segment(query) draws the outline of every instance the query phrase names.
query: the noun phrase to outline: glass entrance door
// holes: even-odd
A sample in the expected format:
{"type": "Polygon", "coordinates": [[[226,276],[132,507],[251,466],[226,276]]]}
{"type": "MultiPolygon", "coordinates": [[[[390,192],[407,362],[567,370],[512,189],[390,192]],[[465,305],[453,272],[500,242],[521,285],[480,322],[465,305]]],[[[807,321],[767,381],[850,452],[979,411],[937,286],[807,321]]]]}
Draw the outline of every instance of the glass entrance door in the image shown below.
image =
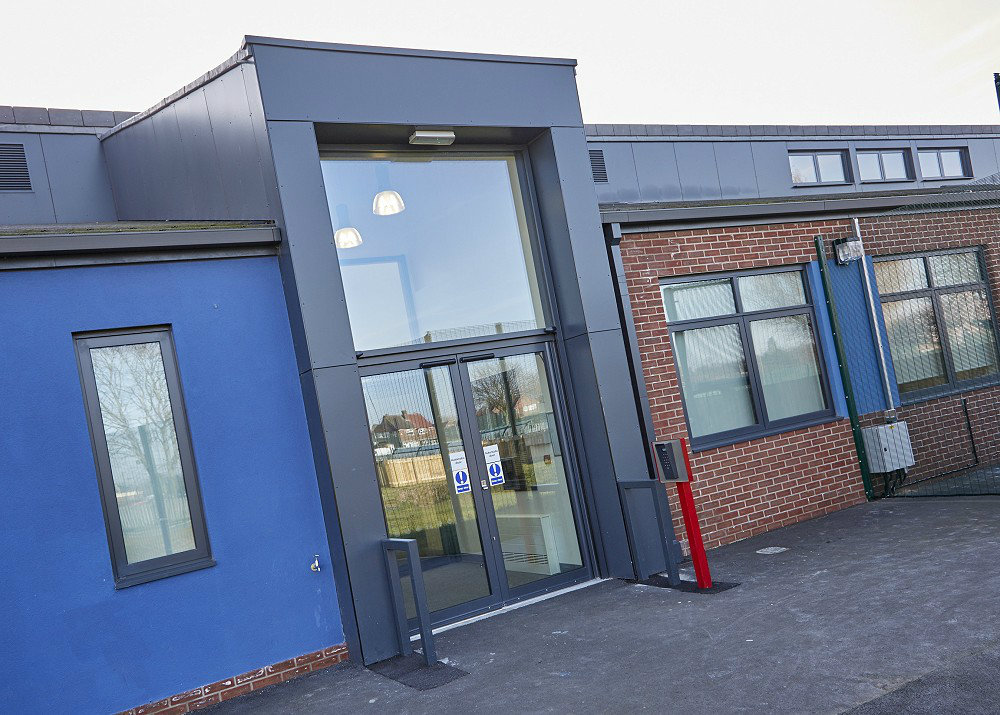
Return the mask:
{"type": "MultiPolygon", "coordinates": [[[[528,594],[587,577],[569,480],[570,472],[561,437],[558,403],[554,400],[547,352],[542,345],[487,354],[458,354],[431,361],[402,363],[389,367],[363,369],[362,378],[372,446],[389,537],[416,539],[433,619],[440,622],[495,607],[528,594]]],[[[407,574],[403,571],[403,590],[409,617],[414,617],[407,574]]]]}
{"type": "Polygon", "coordinates": [[[506,586],[514,594],[535,590],[541,581],[580,570],[583,564],[577,527],[570,496],[566,461],[559,435],[556,414],[544,352],[515,353],[478,359],[474,356],[464,357],[462,375],[475,417],[478,453],[488,485],[484,488],[506,586]]]}

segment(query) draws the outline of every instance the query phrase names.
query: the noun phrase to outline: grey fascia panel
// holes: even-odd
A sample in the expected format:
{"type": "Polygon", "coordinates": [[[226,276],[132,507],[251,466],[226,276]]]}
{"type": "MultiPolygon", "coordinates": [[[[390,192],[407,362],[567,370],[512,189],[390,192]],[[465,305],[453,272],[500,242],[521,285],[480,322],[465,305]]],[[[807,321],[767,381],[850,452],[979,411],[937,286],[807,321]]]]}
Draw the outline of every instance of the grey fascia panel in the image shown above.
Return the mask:
{"type": "Polygon", "coordinates": [[[44,234],[4,237],[0,237],[0,256],[10,257],[15,256],[110,252],[162,250],[189,248],[215,248],[277,245],[280,241],[279,232],[275,226],[245,228],[168,231],[131,231],[99,233],[44,234]]]}
{"type": "Polygon", "coordinates": [[[682,207],[671,209],[618,209],[602,211],[601,217],[604,224],[619,223],[624,228],[630,224],[668,223],[674,221],[706,220],[734,218],[748,218],[800,214],[817,214],[840,211],[853,211],[933,204],[937,195],[931,194],[926,196],[864,197],[849,197],[810,201],[797,201],[751,204],[714,206],[682,207]]]}
{"type": "Polygon", "coordinates": [[[0,124],[8,123],[13,124],[15,121],[14,111],[12,106],[6,105],[0,105],[0,124]]]}
{"type": "Polygon", "coordinates": [[[319,50],[254,45],[253,54],[265,115],[268,120],[459,127],[475,126],[518,127],[584,126],[572,66],[478,61],[474,58],[398,55],[383,53],[329,52],[319,50]],[[370,78],[379,78],[379,91],[373,93],[370,78]]]}

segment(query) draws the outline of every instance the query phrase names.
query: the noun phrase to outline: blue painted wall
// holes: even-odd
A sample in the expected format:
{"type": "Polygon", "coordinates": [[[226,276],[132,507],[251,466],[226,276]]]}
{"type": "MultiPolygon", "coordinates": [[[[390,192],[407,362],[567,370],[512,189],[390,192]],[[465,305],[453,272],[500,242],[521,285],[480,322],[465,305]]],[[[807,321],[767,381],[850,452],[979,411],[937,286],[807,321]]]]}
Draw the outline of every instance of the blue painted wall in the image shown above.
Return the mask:
{"type": "Polygon", "coordinates": [[[0,474],[3,484],[1,546],[5,575],[0,588],[0,647],[6,666],[0,689],[3,712],[87,713],[109,712],[137,705],[345,640],[330,568],[316,574],[308,569],[314,553],[328,567],[329,557],[294,355],[276,260],[258,258],[0,273],[0,355],[0,474]],[[109,553],[71,333],[75,331],[172,323],[215,567],[115,591],[109,553]]]}

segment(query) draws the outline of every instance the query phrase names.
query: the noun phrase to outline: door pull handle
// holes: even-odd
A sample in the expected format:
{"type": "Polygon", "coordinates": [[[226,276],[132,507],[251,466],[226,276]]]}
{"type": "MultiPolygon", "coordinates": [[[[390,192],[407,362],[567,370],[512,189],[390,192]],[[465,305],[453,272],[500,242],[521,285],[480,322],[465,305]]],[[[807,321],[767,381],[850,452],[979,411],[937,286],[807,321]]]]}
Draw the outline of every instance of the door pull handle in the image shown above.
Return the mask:
{"type": "Polygon", "coordinates": [[[463,363],[482,360],[491,359],[495,357],[495,353],[487,353],[481,354],[461,357],[460,360],[463,363]]]}

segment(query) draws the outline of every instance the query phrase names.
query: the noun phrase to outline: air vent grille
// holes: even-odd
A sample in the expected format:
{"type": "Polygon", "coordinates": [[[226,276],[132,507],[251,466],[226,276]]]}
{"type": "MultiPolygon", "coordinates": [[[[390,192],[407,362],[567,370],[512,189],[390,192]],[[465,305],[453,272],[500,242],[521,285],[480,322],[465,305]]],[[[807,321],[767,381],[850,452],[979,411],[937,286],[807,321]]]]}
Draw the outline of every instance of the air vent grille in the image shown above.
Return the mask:
{"type": "Polygon", "coordinates": [[[589,150],[589,154],[593,181],[596,183],[608,183],[608,175],[603,150],[589,150]]]}
{"type": "Polygon", "coordinates": [[[25,153],[24,144],[0,144],[0,191],[31,191],[31,185],[25,153]]]}

